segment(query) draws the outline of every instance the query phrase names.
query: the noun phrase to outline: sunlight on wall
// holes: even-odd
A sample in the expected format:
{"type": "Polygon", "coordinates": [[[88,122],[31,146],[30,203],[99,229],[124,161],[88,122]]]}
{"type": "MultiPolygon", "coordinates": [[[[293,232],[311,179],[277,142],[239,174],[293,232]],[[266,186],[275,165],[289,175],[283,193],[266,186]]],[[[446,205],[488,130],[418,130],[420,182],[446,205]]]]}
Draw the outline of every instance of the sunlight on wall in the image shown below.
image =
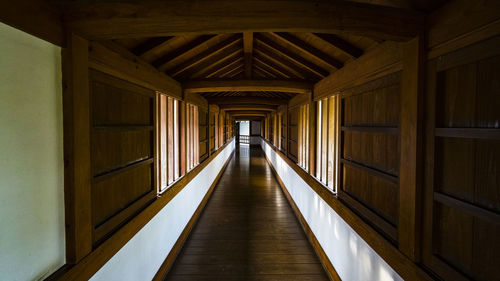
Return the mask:
{"type": "Polygon", "coordinates": [[[261,146],[270,161],[274,167],[289,193],[313,232],[334,267],[342,280],[357,281],[373,280],[374,281],[393,281],[402,279],[353,229],[292,169],[265,141],[261,140],[261,146]]]}
{"type": "Polygon", "coordinates": [[[0,280],[37,280],[49,275],[65,263],[63,149],[61,48],[6,25],[0,23],[0,204],[0,280]]]}
{"type": "Polygon", "coordinates": [[[105,281],[114,280],[126,281],[151,280],[157,272],[179,237],[218,174],[233,151],[235,147],[234,139],[230,144],[226,146],[222,152],[214,159],[192,180],[150,221],[91,278],[91,280],[101,280],[105,281]]]}

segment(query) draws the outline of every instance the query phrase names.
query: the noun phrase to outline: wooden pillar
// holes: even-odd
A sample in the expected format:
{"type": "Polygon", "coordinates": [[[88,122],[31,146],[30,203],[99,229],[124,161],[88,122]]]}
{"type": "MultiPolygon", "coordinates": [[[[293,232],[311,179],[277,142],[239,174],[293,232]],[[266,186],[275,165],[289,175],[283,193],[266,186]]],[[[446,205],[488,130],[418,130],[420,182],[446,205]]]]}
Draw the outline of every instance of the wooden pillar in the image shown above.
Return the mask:
{"type": "Polygon", "coordinates": [[[419,257],[418,253],[420,236],[420,197],[422,193],[422,130],[422,117],[421,110],[423,91],[423,82],[425,58],[425,49],[423,37],[420,36],[413,39],[404,45],[403,69],[401,81],[401,120],[400,129],[401,133],[400,166],[399,180],[400,182],[398,238],[399,249],[413,261],[417,261],[419,257]]]}
{"type": "Polygon", "coordinates": [[[186,116],[186,102],[184,101],[180,101],[180,168],[180,176],[186,175],[185,174],[187,169],[186,165],[187,151],[187,144],[186,133],[187,129],[186,116]]]}
{"type": "Polygon", "coordinates": [[[311,94],[311,99],[309,103],[309,173],[314,176],[316,171],[315,169],[316,159],[316,128],[317,124],[316,119],[317,116],[316,111],[316,102],[314,102],[312,92],[311,94]]]}
{"type": "Polygon", "coordinates": [[[90,103],[88,57],[88,41],[74,34],[69,33],[67,37],[67,48],[62,50],[63,68],[63,105],[64,127],[65,196],[66,244],[66,260],[68,264],[75,264],[92,251],[92,222],[91,189],[90,128],[90,103]]]}

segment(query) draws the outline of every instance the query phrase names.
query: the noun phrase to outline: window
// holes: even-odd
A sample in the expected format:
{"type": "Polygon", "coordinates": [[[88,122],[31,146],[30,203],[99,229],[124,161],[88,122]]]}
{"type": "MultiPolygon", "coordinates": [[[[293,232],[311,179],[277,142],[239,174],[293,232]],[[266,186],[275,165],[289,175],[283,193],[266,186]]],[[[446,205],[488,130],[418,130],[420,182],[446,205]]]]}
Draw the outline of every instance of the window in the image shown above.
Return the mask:
{"type": "Polygon", "coordinates": [[[309,171],[309,104],[306,104],[299,107],[298,134],[298,165],[305,169],[307,171],[309,171]]]}
{"type": "Polygon", "coordinates": [[[158,132],[159,130],[158,139],[159,169],[158,173],[159,183],[159,192],[162,192],[180,176],[179,149],[179,101],[173,98],[157,92],[158,98],[158,132]]]}
{"type": "Polygon", "coordinates": [[[316,174],[316,178],[326,185],[336,193],[336,184],[339,166],[338,165],[338,146],[337,146],[339,138],[338,129],[339,100],[338,96],[333,96],[320,100],[317,104],[317,129],[316,174]]]}
{"type": "Polygon", "coordinates": [[[198,116],[198,107],[195,105],[187,103],[186,106],[186,166],[187,172],[199,164],[199,139],[198,116]]]}

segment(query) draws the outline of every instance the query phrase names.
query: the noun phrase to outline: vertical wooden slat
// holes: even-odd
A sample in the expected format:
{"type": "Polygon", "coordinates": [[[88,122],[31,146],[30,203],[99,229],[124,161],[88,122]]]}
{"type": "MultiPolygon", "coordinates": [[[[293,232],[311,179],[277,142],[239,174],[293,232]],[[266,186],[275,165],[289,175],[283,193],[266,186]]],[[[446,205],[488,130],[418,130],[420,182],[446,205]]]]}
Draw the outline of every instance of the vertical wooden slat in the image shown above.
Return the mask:
{"type": "Polygon", "coordinates": [[[420,234],[419,200],[421,191],[421,165],[422,143],[421,139],[422,135],[420,132],[422,127],[420,115],[423,83],[423,67],[425,62],[424,53],[424,43],[421,37],[417,37],[405,44],[404,49],[403,68],[401,81],[401,146],[399,183],[400,181],[399,211],[398,234],[398,240],[399,248],[406,256],[415,261],[419,259],[418,254],[420,234]]]}
{"type": "Polygon", "coordinates": [[[302,136],[302,130],[303,122],[302,124],[303,117],[302,119],[303,113],[303,108],[301,105],[299,108],[298,120],[297,124],[298,128],[298,135],[297,142],[298,150],[298,154],[297,156],[299,165],[302,166],[302,157],[303,159],[302,152],[302,145],[303,141],[302,136]]]}
{"type": "Polygon", "coordinates": [[[174,180],[174,117],[173,98],[169,97],[168,96],[167,103],[167,119],[167,129],[168,133],[167,137],[168,145],[167,152],[168,150],[167,168],[168,166],[168,184],[172,183],[174,180]]]}
{"type": "Polygon", "coordinates": [[[327,183],[328,187],[332,188],[334,184],[334,165],[335,143],[336,139],[335,138],[336,127],[335,126],[335,116],[336,112],[335,103],[335,96],[332,96],[327,99],[328,101],[328,125],[329,129],[328,134],[328,154],[327,159],[328,163],[327,170],[327,183]]]}
{"type": "Polygon", "coordinates": [[[187,136],[187,124],[186,119],[187,113],[186,102],[182,101],[180,101],[180,168],[180,176],[186,175],[185,174],[187,170],[187,136]]]}
{"type": "Polygon", "coordinates": [[[321,154],[321,180],[325,185],[327,182],[327,170],[328,142],[329,133],[328,112],[328,98],[324,99],[323,98],[322,107],[322,130],[321,149],[322,147],[321,154]]]}
{"type": "Polygon", "coordinates": [[[91,191],[91,167],[90,134],[90,100],[88,58],[88,41],[73,34],[67,34],[67,48],[63,49],[63,77],[64,85],[63,89],[64,143],[65,174],[66,242],[66,260],[68,264],[75,264],[92,251],[92,226],[91,191]]]}
{"type": "Polygon", "coordinates": [[[340,172],[341,143],[341,103],[340,95],[336,95],[336,119],[335,123],[336,127],[336,138],[335,151],[336,149],[335,156],[335,169],[336,173],[335,182],[335,192],[337,192],[337,187],[340,186],[340,176],[341,170],[340,172]]]}
{"type": "Polygon", "coordinates": [[[174,125],[173,129],[174,135],[173,133],[174,145],[174,179],[177,179],[179,176],[179,145],[179,102],[178,100],[174,100],[173,109],[173,125],[174,125]]]}
{"type": "Polygon", "coordinates": [[[160,95],[160,114],[159,118],[160,122],[159,128],[160,126],[160,180],[161,182],[160,189],[164,189],[168,182],[168,157],[167,134],[167,97],[164,95],[160,95]]]}
{"type": "Polygon", "coordinates": [[[194,160],[195,160],[194,165],[197,165],[199,162],[199,149],[200,145],[199,134],[199,116],[198,107],[196,106],[194,106],[194,133],[194,148],[195,150],[194,157],[195,155],[194,160]]]}
{"type": "Polygon", "coordinates": [[[309,152],[308,164],[309,168],[309,173],[313,176],[315,172],[316,158],[316,152],[315,154],[316,148],[316,102],[313,101],[311,95],[311,100],[309,104],[309,112],[308,117],[309,115],[308,130],[308,146],[307,148],[309,152]]]}
{"type": "Polygon", "coordinates": [[[305,129],[305,134],[304,132],[305,138],[305,145],[304,149],[306,153],[305,152],[305,157],[304,162],[305,160],[305,165],[306,171],[309,171],[309,165],[310,161],[309,154],[310,156],[309,145],[309,118],[310,116],[309,107],[310,109],[309,104],[306,104],[305,106],[306,110],[305,117],[305,125],[304,123],[305,129]]]}
{"type": "Polygon", "coordinates": [[[316,177],[317,179],[321,179],[321,154],[322,148],[321,144],[322,136],[321,137],[322,131],[322,120],[321,116],[322,112],[322,100],[317,101],[317,121],[315,125],[317,129],[317,147],[316,151],[317,159],[316,164],[316,177]]]}

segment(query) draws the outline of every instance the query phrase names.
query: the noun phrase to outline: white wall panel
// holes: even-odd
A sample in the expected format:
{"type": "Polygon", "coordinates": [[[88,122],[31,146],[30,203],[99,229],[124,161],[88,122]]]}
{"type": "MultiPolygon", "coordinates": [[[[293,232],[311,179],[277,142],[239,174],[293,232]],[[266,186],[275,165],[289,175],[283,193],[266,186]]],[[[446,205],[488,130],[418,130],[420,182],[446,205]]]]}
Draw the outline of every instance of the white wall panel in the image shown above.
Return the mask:
{"type": "Polygon", "coordinates": [[[353,229],[294,171],[265,141],[264,141],[261,139],[261,146],[270,161],[274,167],[289,193],[337,272],[342,280],[357,281],[390,281],[403,280],[353,229]]]}

